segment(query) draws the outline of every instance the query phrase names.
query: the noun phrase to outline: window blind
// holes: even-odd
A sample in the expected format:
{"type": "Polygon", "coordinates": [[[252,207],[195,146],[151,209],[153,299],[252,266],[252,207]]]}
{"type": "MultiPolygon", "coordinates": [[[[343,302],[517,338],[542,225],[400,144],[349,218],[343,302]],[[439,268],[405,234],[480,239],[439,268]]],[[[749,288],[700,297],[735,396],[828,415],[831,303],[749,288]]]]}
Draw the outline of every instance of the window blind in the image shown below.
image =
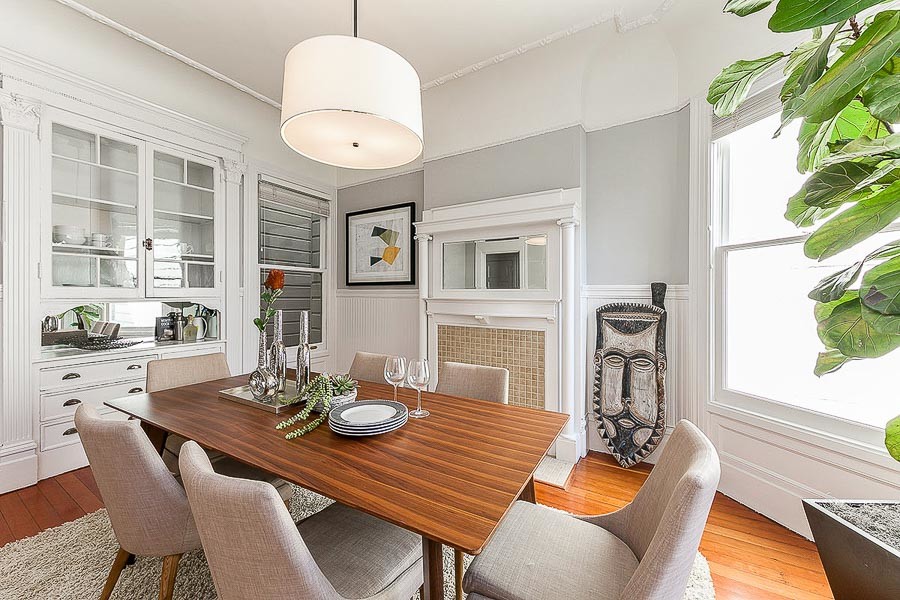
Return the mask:
{"type": "Polygon", "coordinates": [[[327,199],[292,189],[264,180],[260,178],[258,193],[260,203],[270,203],[282,206],[286,209],[292,208],[314,213],[327,218],[330,214],[330,203],[327,199]]]}
{"type": "Polygon", "coordinates": [[[712,122],[711,137],[713,141],[717,140],[744,127],[751,125],[772,115],[780,112],[782,107],[779,96],[780,86],[772,86],[750,97],[729,117],[718,117],[713,115],[712,122]]]}

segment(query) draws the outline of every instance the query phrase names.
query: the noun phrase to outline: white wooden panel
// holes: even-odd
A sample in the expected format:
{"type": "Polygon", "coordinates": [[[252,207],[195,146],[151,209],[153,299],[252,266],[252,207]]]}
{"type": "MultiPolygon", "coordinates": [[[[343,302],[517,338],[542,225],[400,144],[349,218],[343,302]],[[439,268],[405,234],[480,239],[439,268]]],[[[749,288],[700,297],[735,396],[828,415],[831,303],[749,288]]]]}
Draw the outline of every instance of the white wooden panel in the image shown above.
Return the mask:
{"type": "Polygon", "coordinates": [[[381,291],[350,292],[339,290],[336,298],[333,325],[333,333],[329,338],[329,345],[335,348],[330,361],[330,368],[337,372],[348,372],[356,351],[365,351],[414,357],[417,353],[418,337],[418,320],[419,302],[417,293],[381,291]]]}

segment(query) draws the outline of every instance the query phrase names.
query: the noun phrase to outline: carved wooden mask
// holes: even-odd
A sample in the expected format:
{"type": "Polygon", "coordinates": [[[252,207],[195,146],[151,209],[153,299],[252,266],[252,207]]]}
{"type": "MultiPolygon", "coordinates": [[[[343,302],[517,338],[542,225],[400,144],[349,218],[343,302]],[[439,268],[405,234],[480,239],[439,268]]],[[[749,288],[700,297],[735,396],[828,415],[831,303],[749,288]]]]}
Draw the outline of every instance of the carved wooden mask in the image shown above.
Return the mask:
{"type": "Polygon", "coordinates": [[[665,289],[664,283],[660,296],[658,288],[654,289],[654,305],[623,303],[606,304],[597,310],[597,347],[594,359],[595,367],[594,402],[599,424],[599,433],[616,460],[624,467],[629,467],[641,461],[657,447],[665,430],[666,312],[662,305],[665,289]]]}

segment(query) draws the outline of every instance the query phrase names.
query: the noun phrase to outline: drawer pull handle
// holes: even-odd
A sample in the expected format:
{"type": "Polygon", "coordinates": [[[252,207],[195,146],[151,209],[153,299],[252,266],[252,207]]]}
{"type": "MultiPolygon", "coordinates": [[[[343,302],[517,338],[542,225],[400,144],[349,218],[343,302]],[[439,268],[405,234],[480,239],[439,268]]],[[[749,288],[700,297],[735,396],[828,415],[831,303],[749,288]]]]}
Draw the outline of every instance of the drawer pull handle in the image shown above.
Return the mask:
{"type": "Polygon", "coordinates": [[[77,430],[75,427],[71,427],[64,431],[62,435],[65,436],[76,434],[77,434],[77,430]]]}
{"type": "Polygon", "coordinates": [[[77,405],[81,403],[81,400],[80,400],[76,398],[72,398],[64,402],[63,405],[67,407],[77,405]]]}
{"type": "Polygon", "coordinates": [[[142,365],[138,364],[132,364],[128,366],[126,370],[134,370],[141,369],[142,367],[142,365]]]}
{"type": "Polygon", "coordinates": [[[75,372],[71,372],[66,374],[62,377],[62,380],[68,380],[80,378],[81,376],[79,373],[75,372]]]}
{"type": "Polygon", "coordinates": [[[135,388],[131,388],[128,392],[130,394],[139,393],[143,392],[143,388],[139,387],[133,387],[135,388]]]}

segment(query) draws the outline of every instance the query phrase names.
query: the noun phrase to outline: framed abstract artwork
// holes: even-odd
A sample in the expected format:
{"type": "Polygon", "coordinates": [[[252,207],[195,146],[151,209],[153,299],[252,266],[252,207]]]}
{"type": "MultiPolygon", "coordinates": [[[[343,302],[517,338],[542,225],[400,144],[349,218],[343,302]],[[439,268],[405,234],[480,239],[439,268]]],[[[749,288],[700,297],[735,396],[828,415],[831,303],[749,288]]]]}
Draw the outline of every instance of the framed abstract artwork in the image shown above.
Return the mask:
{"type": "Polygon", "coordinates": [[[415,283],[415,244],[413,238],[413,223],[415,216],[415,203],[411,202],[355,212],[346,213],[346,285],[394,285],[415,283]]]}

